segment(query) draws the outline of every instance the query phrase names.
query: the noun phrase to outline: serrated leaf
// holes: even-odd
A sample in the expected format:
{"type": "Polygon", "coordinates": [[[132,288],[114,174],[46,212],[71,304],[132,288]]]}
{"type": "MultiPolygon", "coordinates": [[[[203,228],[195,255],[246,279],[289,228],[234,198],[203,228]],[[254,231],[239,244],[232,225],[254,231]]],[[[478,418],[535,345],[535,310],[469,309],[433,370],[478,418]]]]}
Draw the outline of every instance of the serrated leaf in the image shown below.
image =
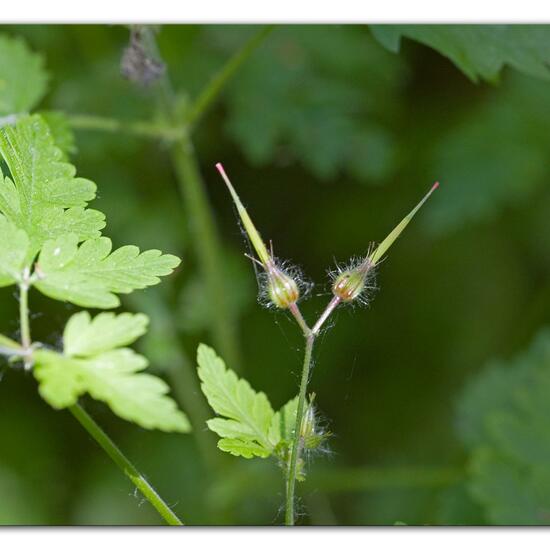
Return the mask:
{"type": "MultiPolygon", "coordinates": [[[[397,95],[403,73],[403,64],[399,58],[392,58],[359,27],[295,26],[278,29],[254,54],[240,70],[239,77],[230,82],[225,93],[227,106],[227,131],[241,148],[249,161],[257,165],[269,163],[298,163],[318,177],[327,180],[341,174],[351,175],[362,182],[377,183],[391,175],[395,167],[393,160],[397,152],[396,139],[385,123],[386,108],[392,104],[391,98],[397,95]]],[[[231,29],[215,29],[207,35],[208,43],[231,43],[231,29]]]]}
{"type": "Polygon", "coordinates": [[[62,151],[55,146],[52,135],[47,125],[39,115],[20,117],[15,127],[0,127],[0,152],[10,171],[11,177],[0,177],[0,211],[13,223],[18,227],[25,230],[30,240],[30,260],[47,240],[56,238],[72,230],[78,236],[79,240],[99,236],[99,232],[105,225],[103,214],[92,210],[84,210],[88,202],[95,197],[96,187],[94,183],[83,178],[75,177],[76,170],[72,165],[64,161],[62,151]]]}
{"type": "Polygon", "coordinates": [[[39,256],[36,269],[39,279],[35,284],[40,291],[52,298],[71,302],[84,307],[111,308],[119,305],[120,301],[115,293],[129,293],[137,289],[142,289],[160,282],[159,277],[170,274],[181,262],[176,256],[164,255],[159,250],[150,250],[140,253],[139,247],[131,246],[124,246],[112,252],[112,243],[110,239],[102,237],[85,241],[78,247],[79,237],[73,233],[51,241],[46,242],[39,256]]]}
{"type": "Polygon", "coordinates": [[[497,524],[511,524],[534,525],[550,523],[550,475],[548,471],[548,461],[550,457],[550,433],[547,428],[550,415],[550,331],[544,329],[528,350],[506,364],[492,365],[471,382],[461,399],[459,409],[459,424],[463,438],[472,451],[468,486],[472,495],[482,505],[489,520],[497,524]]]}
{"type": "Polygon", "coordinates": [[[87,357],[119,347],[131,344],[147,331],[148,319],[146,315],[125,313],[118,315],[111,313],[101,313],[92,319],[88,312],[84,311],[72,316],[65,327],[63,339],[65,354],[72,357],[87,357]]]}
{"type": "Polygon", "coordinates": [[[4,217],[0,213],[0,287],[11,285],[20,281],[29,247],[29,241],[25,231],[19,229],[4,217]]]}
{"type": "Polygon", "coordinates": [[[220,449],[248,458],[253,456],[268,457],[273,451],[273,445],[269,437],[269,432],[274,412],[264,392],[255,392],[246,380],[238,378],[236,374],[226,367],[222,359],[218,357],[213,349],[201,343],[197,350],[198,373],[201,383],[201,387],[210,405],[216,413],[227,418],[223,419],[213,419],[208,422],[208,427],[223,438],[219,443],[220,449]]]}
{"type": "Polygon", "coordinates": [[[399,48],[401,37],[407,37],[431,47],[448,58],[471,79],[476,82],[480,77],[486,80],[494,81],[505,64],[529,75],[550,80],[548,61],[550,57],[550,28],[546,25],[370,25],[376,39],[389,50],[397,52],[399,48]]]}
{"type": "Polygon", "coordinates": [[[33,355],[35,362],[33,372],[40,384],[39,390],[43,398],[54,408],[63,408],[73,405],[83,393],[89,393],[93,398],[106,402],[113,411],[122,418],[135,422],[144,428],[171,431],[187,432],[190,428],[187,418],[177,407],[176,403],[166,395],[170,389],[163,380],[153,375],[140,373],[147,367],[147,359],[130,349],[117,347],[124,342],[133,341],[144,329],[143,316],[123,314],[117,318],[108,314],[101,314],[91,320],[87,314],[77,314],[70,319],[65,334],[65,344],[69,343],[63,354],[45,350],[38,350],[33,355]],[[91,340],[89,345],[81,341],[76,333],[80,327],[91,340]],[[112,334],[98,333],[109,328],[113,330],[112,334]],[[76,351],[80,357],[74,357],[76,351]],[[99,351],[92,355],[93,350],[99,351]]]}
{"type": "Polygon", "coordinates": [[[547,469],[526,470],[521,465],[507,459],[498,452],[490,448],[481,448],[474,453],[471,467],[473,478],[469,485],[470,491],[473,496],[484,508],[488,519],[492,524],[501,525],[548,525],[550,521],[550,478],[547,469]]]}
{"type": "Polygon", "coordinates": [[[40,384],[39,391],[42,397],[53,407],[57,409],[68,407],[76,403],[79,396],[85,393],[84,371],[81,367],[81,362],[67,358],[57,353],[44,350],[40,350],[33,354],[35,362],[33,373],[40,384]]]}
{"type": "Polygon", "coordinates": [[[218,443],[218,448],[235,456],[240,456],[246,458],[250,458],[257,457],[266,458],[271,455],[271,451],[265,448],[261,445],[251,440],[233,439],[221,439],[218,443]]]}
{"type": "Polygon", "coordinates": [[[77,151],[76,146],[75,135],[67,117],[63,112],[57,111],[40,111],[40,115],[46,122],[49,128],[56,146],[62,151],[65,159],[77,151]]]}
{"type": "Polygon", "coordinates": [[[489,436],[488,425],[488,418],[496,412],[508,410],[512,405],[517,392],[529,385],[534,373],[550,364],[550,332],[546,329],[539,333],[532,345],[523,353],[509,361],[492,361],[476,376],[468,383],[462,392],[457,404],[457,422],[458,432],[464,444],[471,449],[488,441],[489,436]]]}
{"type": "Polygon", "coordinates": [[[44,63],[41,56],[31,51],[23,40],[5,35],[0,35],[0,116],[8,115],[30,111],[41,99],[45,95],[48,76],[44,68],[44,63]]]}
{"type": "Polygon", "coordinates": [[[506,209],[519,207],[535,192],[547,184],[549,173],[546,161],[550,152],[550,148],[545,138],[550,120],[550,114],[547,108],[547,83],[516,74],[510,75],[500,88],[490,91],[491,96],[476,106],[444,134],[439,137],[432,152],[433,171],[444,178],[445,191],[426,212],[424,218],[432,232],[439,235],[482,220],[488,221],[493,219],[506,209]]]}

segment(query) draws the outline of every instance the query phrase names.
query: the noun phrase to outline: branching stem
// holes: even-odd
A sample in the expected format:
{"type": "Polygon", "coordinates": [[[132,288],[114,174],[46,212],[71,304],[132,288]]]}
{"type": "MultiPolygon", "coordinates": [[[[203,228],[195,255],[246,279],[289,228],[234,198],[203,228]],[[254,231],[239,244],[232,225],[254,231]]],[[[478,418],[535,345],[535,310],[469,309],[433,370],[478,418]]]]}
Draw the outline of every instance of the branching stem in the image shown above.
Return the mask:
{"type": "Polygon", "coordinates": [[[296,475],[298,462],[302,446],[301,437],[307,389],[311,370],[313,349],[316,338],[322,326],[339,304],[341,300],[335,296],[331,300],[320,316],[312,329],[310,329],[303,317],[297,304],[292,304],[289,308],[301,329],[303,330],[305,339],[305,345],[304,358],[298,400],[296,419],[293,435],[293,440],[291,448],[291,453],[286,482],[286,491],[285,524],[289,526],[294,525],[294,510],[296,475]]]}

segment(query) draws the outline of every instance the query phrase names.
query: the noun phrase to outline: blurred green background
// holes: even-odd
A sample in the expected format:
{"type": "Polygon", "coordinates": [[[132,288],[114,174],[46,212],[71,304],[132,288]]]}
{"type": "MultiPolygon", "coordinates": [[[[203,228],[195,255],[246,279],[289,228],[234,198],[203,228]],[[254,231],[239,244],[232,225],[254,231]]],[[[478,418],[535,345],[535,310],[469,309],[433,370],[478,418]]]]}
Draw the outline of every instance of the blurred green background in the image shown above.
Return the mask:
{"type": "MultiPolygon", "coordinates": [[[[487,55],[486,42],[474,40],[463,26],[469,49],[455,51],[459,68],[445,54],[445,26],[433,43],[413,28],[396,54],[380,43],[388,30],[366,26],[277,26],[244,63],[197,126],[193,141],[224,253],[221,269],[235,329],[239,371],[278,408],[297,393],[302,353],[301,334],[286,314],[262,308],[256,301],[257,286],[235,211],[213,164],[222,160],[263,237],[272,239],[277,256],[297,262],[316,285],[302,311],[312,321],[330,297],[327,269],[367,251],[370,241],[380,241],[438,179],[442,186],[391,250],[378,275],[379,290],[369,308],[341,308],[317,345],[312,382],[323,423],[332,433],[329,451],[310,458],[308,480],[299,487],[302,524],[487,524],[550,523],[550,392],[550,336],[543,330],[550,317],[550,162],[550,32],[547,27],[522,28],[524,41],[499,43],[506,66],[464,74],[468,60],[487,55]]],[[[216,310],[193,252],[203,236],[191,233],[166,144],[129,135],[76,128],[73,161],[81,175],[98,183],[98,198],[91,206],[107,213],[107,233],[117,245],[129,243],[158,248],[184,258],[180,271],[157,287],[125,298],[124,309],[148,312],[152,330],[139,344],[155,371],[170,382],[175,397],[194,422],[192,435],[153,433],[118,419],[104,405],[85,398],[84,405],[188,524],[280,525],[284,494],[281,473],[274,462],[222,456],[203,422],[211,413],[198,390],[193,357],[199,341],[217,346],[209,329],[216,310]]],[[[161,524],[159,517],[67,412],[56,412],[38,397],[34,377],[15,370],[3,370],[0,385],[0,524],[161,524]]],[[[139,87],[120,76],[120,59],[130,35],[124,26],[25,26],[1,26],[0,33],[21,37],[45,59],[50,88],[39,108],[127,120],[148,120],[157,109],[156,86],[139,87]]],[[[257,29],[251,26],[175,26],[159,28],[158,45],[176,90],[192,98],[257,29]]],[[[31,293],[34,339],[57,346],[67,317],[77,309],[31,293]]],[[[17,337],[17,302],[13,288],[0,289],[0,332],[17,337]]]]}

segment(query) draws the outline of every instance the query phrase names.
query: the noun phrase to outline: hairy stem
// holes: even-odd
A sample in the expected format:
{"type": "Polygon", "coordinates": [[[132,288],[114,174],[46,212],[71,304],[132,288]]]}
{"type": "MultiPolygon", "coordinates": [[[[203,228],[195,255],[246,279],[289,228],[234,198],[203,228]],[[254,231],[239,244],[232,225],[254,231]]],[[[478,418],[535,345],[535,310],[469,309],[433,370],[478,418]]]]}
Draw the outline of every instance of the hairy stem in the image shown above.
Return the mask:
{"type": "Polygon", "coordinates": [[[311,331],[316,335],[318,334],[322,326],[328,318],[336,308],[341,302],[341,298],[334,296],[316,322],[311,331]]]}
{"type": "Polygon", "coordinates": [[[315,340],[315,334],[310,332],[306,338],[306,342],[298,402],[295,425],[291,450],[291,455],[286,486],[286,500],[285,525],[294,525],[294,499],[297,465],[300,452],[301,442],[301,435],[307,387],[311,367],[313,347],[315,340]]]}
{"type": "Polygon", "coordinates": [[[289,308],[301,329],[303,330],[305,339],[305,346],[304,359],[298,401],[295,425],[286,485],[286,498],[285,525],[294,525],[294,507],[296,476],[297,466],[301,449],[301,436],[306,396],[312,361],[312,354],[315,340],[322,326],[341,302],[340,298],[334,296],[324,310],[311,330],[305,321],[297,304],[292,304],[289,308]]]}
{"type": "Polygon", "coordinates": [[[213,77],[192,104],[187,114],[186,121],[188,125],[194,125],[207,109],[216,99],[226,84],[242,64],[256,49],[271,32],[276,27],[273,25],[268,25],[262,28],[247,41],[225,64],[213,77]]]}
{"type": "Polygon", "coordinates": [[[169,525],[184,525],[144,477],[126,457],[122,452],[103,430],[88,414],[79,404],[68,407],[73,415],[124,473],[140,491],[143,495],[153,506],[169,525]]]}

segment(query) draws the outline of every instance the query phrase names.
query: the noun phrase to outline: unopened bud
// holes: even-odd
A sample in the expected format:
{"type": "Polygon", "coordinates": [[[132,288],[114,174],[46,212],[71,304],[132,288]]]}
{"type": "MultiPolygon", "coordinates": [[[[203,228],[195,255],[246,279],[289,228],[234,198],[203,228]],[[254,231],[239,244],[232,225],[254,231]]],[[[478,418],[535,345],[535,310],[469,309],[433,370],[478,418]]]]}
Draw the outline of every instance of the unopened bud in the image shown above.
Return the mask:
{"type": "Polygon", "coordinates": [[[334,281],[332,288],[333,294],[344,302],[351,302],[360,296],[365,289],[370,270],[374,265],[367,257],[363,262],[356,267],[347,269],[341,272],[334,281]]]}
{"type": "Polygon", "coordinates": [[[305,412],[304,415],[301,428],[300,436],[303,442],[304,447],[309,450],[315,449],[319,447],[327,436],[323,431],[318,428],[316,420],[316,411],[313,404],[314,394],[313,394],[305,412]]]}
{"type": "Polygon", "coordinates": [[[315,411],[312,403],[307,406],[307,409],[304,415],[302,424],[301,429],[301,436],[304,440],[315,434],[315,411]]]}
{"type": "Polygon", "coordinates": [[[300,294],[298,286],[296,282],[290,275],[286,273],[280,268],[274,265],[271,259],[266,266],[266,270],[268,278],[268,294],[270,299],[275,306],[281,309],[286,309],[291,305],[298,301],[300,294]]]}

